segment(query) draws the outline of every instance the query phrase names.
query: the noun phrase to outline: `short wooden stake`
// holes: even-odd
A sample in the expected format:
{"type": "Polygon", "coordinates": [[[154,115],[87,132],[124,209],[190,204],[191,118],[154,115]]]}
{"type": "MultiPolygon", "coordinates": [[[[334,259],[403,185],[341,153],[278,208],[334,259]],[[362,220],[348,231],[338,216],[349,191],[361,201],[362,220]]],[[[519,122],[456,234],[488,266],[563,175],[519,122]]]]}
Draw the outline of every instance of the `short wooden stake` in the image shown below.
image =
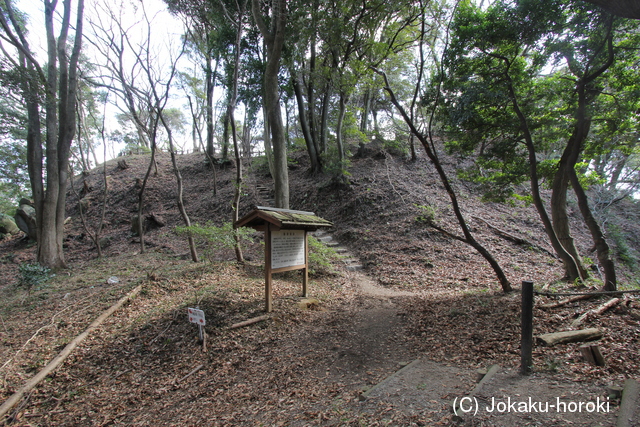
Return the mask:
{"type": "Polygon", "coordinates": [[[599,346],[595,345],[586,344],[579,347],[579,349],[585,361],[592,365],[597,366],[605,366],[605,362],[601,352],[600,351],[599,346]]]}
{"type": "Polygon", "coordinates": [[[522,297],[521,320],[521,367],[520,371],[522,375],[526,375],[531,372],[532,362],[533,334],[533,304],[534,300],[533,289],[533,282],[529,281],[522,281],[522,297]]]}

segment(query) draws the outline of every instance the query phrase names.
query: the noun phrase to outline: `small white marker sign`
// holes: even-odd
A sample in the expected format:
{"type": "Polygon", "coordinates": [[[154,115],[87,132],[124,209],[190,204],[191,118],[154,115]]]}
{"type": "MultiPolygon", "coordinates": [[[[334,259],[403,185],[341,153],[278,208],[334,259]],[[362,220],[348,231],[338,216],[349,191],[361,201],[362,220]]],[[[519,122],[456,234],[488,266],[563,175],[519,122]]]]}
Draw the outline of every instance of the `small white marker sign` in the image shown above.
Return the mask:
{"type": "Polygon", "coordinates": [[[188,308],[188,313],[189,321],[193,323],[195,323],[202,326],[206,325],[205,316],[204,312],[202,310],[193,308],[188,308]]]}

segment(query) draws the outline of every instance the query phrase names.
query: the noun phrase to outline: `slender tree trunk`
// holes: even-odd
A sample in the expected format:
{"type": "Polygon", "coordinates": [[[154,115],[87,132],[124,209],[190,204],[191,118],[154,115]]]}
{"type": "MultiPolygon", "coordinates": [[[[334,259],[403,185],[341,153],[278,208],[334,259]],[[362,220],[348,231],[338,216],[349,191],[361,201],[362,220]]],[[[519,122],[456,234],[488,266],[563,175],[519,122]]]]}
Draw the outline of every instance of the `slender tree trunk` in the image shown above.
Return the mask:
{"type": "Polygon", "coordinates": [[[528,153],[531,191],[535,207],[540,217],[553,249],[562,261],[565,269],[565,277],[570,278],[580,278],[577,260],[568,252],[564,248],[557,236],[550,219],[541,196],[539,186],[539,180],[537,172],[537,163],[536,152],[533,140],[525,115],[521,110],[509,75],[505,73],[512,105],[520,123],[520,127],[524,135],[525,143],[528,153]]]}
{"type": "MultiPolygon", "coordinates": [[[[320,154],[322,153],[319,135],[315,104],[316,100],[315,90],[316,48],[317,27],[316,14],[315,12],[318,8],[318,1],[314,0],[314,7],[312,11],[312,27],[314,32],[312,38],[310,50],[309,69],[309,75],[307,88],[308,110],[308,115],[309,129],[315,152],[318,157],[318,161],[320,161],[320,154]]],[[[322,167],[322,166],[319,162],[319,173],[322,167]]]]}
{"type": "Polygon", "coordinates": [[[284,123],[285,131],[285,141],[287,148],[291,147],[291,133],[290,129],[291,119],[289,104],[288,99],[284,99],[286,100],[283,100],[284,105],[285,119],[285,125],[284,123]]]}
{"type": "MultiPolygon", "coordinates": [[[[230,111],[231,117],[231,128],[234,147],[234,151],[236,162],[236,179],[234,195],[232,204],[233,206],[233,225],[239,220],[239,215],[240,197],[243,183],[242,160],[239,150],[239,146],[237,136],[237,132],[235,124],[234,115],[232,111],[230,111]]],[[[240,242],[240,237],[237,229],[234,229],[234,237],[235,243],[234,247],[237,263],[244,263],[244,259],[240,242]]]]}
{"type": "MultiPolygon", "coordinates": [[[[420,1],[421,13],[421,28],[419,44],[420,48],[419,51],[418,75],[409,111],[411,120],[413,121],[418,97],[424,72],[425,59],[424,48],[424,40],[426,32],[425,11],[425,6],[422,0],[420,1]]],[[[412,161],[416,161],[417,157],[414,134],[411,131],[409,142],[412,161]]],[[[433,62],[437,64],[438,60],[433,62]]]]}
{"type": "MultiPolygon", "coordinates": [[[[229,101],[227,115],[230,121],[234,152],[236,163],[236,180],[233,204],[233,225],[239,220],[239,213],[240,197],[243,183],[242,158],[240,154],[235,119],[235,110],[237,98],[240,63],[240,54],[244,13],[246,5],[246,1],[239,3],[238,15],[236,25],[236,34],[234,60],[234,68],[232,80],[232,86],[229,101]]],[[[237,229],[234,229],[234,236],[235,244],[234,246],[236,257],[238,263],[244,263],[244,259],[240,242],[240,237],[237,229]]]]}
{"type": "Polygon", "coordinates": [[[222,159],[227,160],[229,155],[228,151],[229,147],[229,138],[230,122],[229,111],[227,110],[224,117],[222,122],[223,126],[223,134],[222,159]]]}
{"type": "MultiPolygon", "coordinates": [[[[102,258],[103,254],[100,239],[103,230],[106,212],[108,193],[109,195],[109,181],[107,175],[107,163],[105,160],[102,164],[102,170],[104,190],[102,197],[102,205],[100,218],[98,223],[94,230],[90,230],[84,211],[79,193],[75,189],[73,183],[73,175],[71,170],[71,187],[78,200],[78,207],[80,214],[82,224],[85,231],[90,237],[96,247],[98,258],[102,258]]],[[[107,154],[107,148],[104,123],[105,119],[103,114],[102,124],[99,130],[103,146],[103,156],[106,160],[107,154]]]]}
{"type": "Polygon", "coordinates": [[[320,142],[321,152],[326,155],[328,148],[328,124],[329,108],[329,104],[331,93],[331,88],[330,83],[326,83],[325,90],[322,102],[321,116],[320,123],[320,142]]]}
{"type": "MultiPolygon", "coordinates": [[[[213,97],[215,85],[215,77],[216,71],[211,68],[213,59],[210,54],[207,54],[206,59],[205,77],[206,81],[206,113],[207,135],[207,142],[206,151],[211,158],[215,157],[214,136],[214,128],[213,105],[213,97]]],[[[216,69],[217,71],[217,61],[216,62],[216,69]]]]}
{"type": "Polygon", "coordinates": [[[252,142],[251,133],[251,128],[249,122],[248,113],[245,109],[243,124],[243,128],[241,140],[242,153],[242,157],[248,160],[250,160],[252,156],[251,149],[251,140],[252,142]]]}
{"type": "Polygon", "coordinates": [[[270,132],[269,120],[268,115],[266,109],[263,104],[263,110],[264,134],[263,138],[265,153],[267,160],[269,171],[272,178],[275,177],[275,168],[273,152],[271,141],[270,132]]]}
{"type": "MultiPolygon", "coordinates": [[[[43,175],[43,154],[41,127],[40,122],[41,118],[38,100],[38,88],[34,78],[35,72],[30,65],[27,70],[32,77],[22,80],[23,91],[25,98],[27,113],[27,163],[29,176],[36,213],[36,224],[43,224],[44,202],[44,188],[42,179],[43,175]]],[[[41,242],[41,227],[36,227],[37,241],[41,242]]]]}
{"type": "Polygon", "coordinates": [[[610,257],[609,247],[598,223],[592,213],[588,203],[588,198],[578,178],[574,168],[569,171],[571,183],[578,200],[578,204],[584,219],[585,223],[589,229],[596,247],[598,259],[603,268],[605,275],[604,285],[603,290],[608,291],[613,291],[617,290],[617,281],[616,277],[615,266],[610,257]]]}
{"type": "Polygon", "coordinates": [[[441,181],[450,198],[454,213],[465,238],[457,238],[471,246],[490,264],[504,292],[508,292],[512,291],[511,285],[499,264],[487,249],[475,239],[468,226],[460,209],[456,194],[452,187],[446,174],[438,158],[437,154],[423,134],[418,131],[415,125],[397,99],[389,84],[386,74],[379,72],[385,80],[385,89],[389,95],[392,102],[416,137],[422,144],[427,154],[438,173],[441,181]]]}
{"type": "Polygon", "coordinates": [[[149,177],[150,177],[152,169],[155,164],[156,149],[155,136],[152,136],[150,143],[151,143],[151,155],[148,167],[144,177],[142,183],[141,187],[138,193],[138,234],[140,238],[140,252],[142,255],[145,251],[144,234],[144,217],[143,215],[144,199],[145,192],[149,177]]]}
{"type": "Polygon", "coordinates": [[[339,99],[339,109],[336,127],[336,140],[338,151],[338,158],[342,167],[344,167],[345,153],[344,145],[342,127],[343,129],[343,123],[346,112],[346,105],[348,101],[348,97],[343,93],[341,93],[339,99]]]}
{"type": "MultiPolygon", "coordinates": [[[[165,121],[162,111],[160,113],[162,122],[168,135],[170,155],[175,176],[176,176],[178,193],[177,196],[177,203],[180,214],[186,227],[190,227],[191,225],[190,219],[184,205],[183,192],[183,181],[181,173],[177,163],[172,135],[170,128],[165,121]]],[[[193,236],[189,235],[188,238],[188,243],[191,257],[193,262],[199,262],[198,254],[193,236]]]]}
{"type": "Polygon", "coordinates": [[[366,89],[363,99],[363,104],[361,120],[360,125],[360,132],[365,133],[368,131],[368,120],[370,112],[371,96],[371,89],[366,89]]]}
{"type": "MultiPolygon", "coordinates": [[[[191,99],[188,95],[188,98],[189,103],[194,122],[194,129],[197,133],[199,145],[199,148],[202,148],[207,160],[211,166],[213,178],[213,195],[216,196],[217,194],[217,173],[215,165],[215,160],[204,145],[201,131],[199,126],[196,125],[196,119],[191,99]]],[[[194,149],[194,151],[200,151],[194,149]]]]}
{"type": "Polygon", "coordinates": [[[573,146],[571,140],[577,137],[575,133],[571,137],[560,161],[554,179],[552,186],[551,207],[551,213],[553,224],[553,228],[562,246],[572,257],[575,264],[575,268],[565,269],[565,279],[572,281],[577,279],[584,280],[588,277],[588,273],[584,267],[570,231],[569,222],[567,211],[567,195],[569,179],[569,173],[568,169],[573,168],[568,162],[569,147],[573,146]]]}
{"type": "Polygon", "coordinates": [[[321,172],[321,167],[317,151],[312,137],[307,119],[301,85],[295,72],[292,68],[290,72],[297,103],[300,123],[310,160],[311,168],[311,173],[315,174],[321,172]]]}

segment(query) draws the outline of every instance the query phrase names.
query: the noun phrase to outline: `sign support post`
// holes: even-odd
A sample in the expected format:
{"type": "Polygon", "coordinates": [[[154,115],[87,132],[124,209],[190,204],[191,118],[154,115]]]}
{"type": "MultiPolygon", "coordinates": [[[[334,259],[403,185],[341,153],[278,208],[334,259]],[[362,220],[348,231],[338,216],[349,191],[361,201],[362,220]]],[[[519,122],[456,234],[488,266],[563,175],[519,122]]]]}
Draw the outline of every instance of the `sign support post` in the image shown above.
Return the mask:
{"type": "Polygon", "coordinates": [[[305,229],[304,234],[304,250],[305,254],[304,255],[305,259],[304,263],[304,267],[302,270],[303,281],[302,286],[302,297],[307,299],[308,295],[308,239],[307,232],[305,229]]]}
{"type": "Polygon", "coordinates": [[[266,225],[265,238],[265,312],[272,312],[272,278],[271,245],[271,224],[267,223],[266,225]]]}

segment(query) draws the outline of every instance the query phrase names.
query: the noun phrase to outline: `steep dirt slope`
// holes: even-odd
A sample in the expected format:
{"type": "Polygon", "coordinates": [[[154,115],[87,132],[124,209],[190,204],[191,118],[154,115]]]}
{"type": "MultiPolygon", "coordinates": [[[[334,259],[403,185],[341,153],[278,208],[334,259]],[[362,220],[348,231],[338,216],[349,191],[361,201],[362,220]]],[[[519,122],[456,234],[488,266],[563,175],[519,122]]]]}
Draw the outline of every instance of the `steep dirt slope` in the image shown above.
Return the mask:
{"type": "MultiPolygon", "coordinates": [[[[351,159],[349,185],[336,185],[326,176],[308,176],[304,154],[294,154],[290,172],[292,209],[311,210],[335,223],[335,236],[359,255],[367,271],[382,284],[408,288],[428,286],[436,282],[453,287],[460,285],[482,288],[496,288],[496,279],[486,262],[471,248],[438,232],[429,226],[430,220],[456,234],[459,230],[447,197],[435,172],[426,159],[411,162],[387,154],[379,150],[368,150],[369,157],[351,159]]],[[[559,279],[562,273],[558,261],[552,256],[537,214],[532,206],[511,206],[482,202],[472,186],[458,183],[457,188],[463,210],[478,240],[487,246],[498,260],[513,283],[528,280],[543,284],[559,279]],[[495,228],[531,243],[532,247],[517,245],[499,236],[495,228]]],[[[234,172],[233,165],[217,170],[217,194],[213,195],[214,177],[211,169],[205,165],[202,154],[190,154],[178,157],[185,183],[185,204],[192,221],[202,224],[211,221],[218,225],[231,220],[234,172]]],[[[122,170],[115,161],[108,162],[109,190],[105,237],[107,254],[119,254],[138,250],[130,230],[130,222],[137,209],[137,191],[147,166],[147,157],[135,156],[125,159],[130,168],[122,170]]],[[[176,205],[176,186],[168,154],[160,154],[158,162],[158,175],[152,174],[145,200],[145,213],[159,215],[168,225],[151,231],[147,238],[150,245],[179,254],[188,252],[183,241],[172,237],[173,226],[181,224],[176,205]]],[[[241,216],[253,206],[267,203],[256,190],[258,183],[272,189],[272,183],[263,166],[245,165],[246,175],[241,202],[241,216]]],[[[73,218],[66,241],[70,257],[82,258],[95,251],[80,227],[76,195],[69,196],[69,215],[73,218]]],[[[95,224],[102,197],[101,169],[96,169],[88,177],[76,178],[76,188],[81,189],[84,178],[91,190],[88,194],[90,223],[95,224]]],[[[623,214],[614,219],[622,235],[639,236],[638,204],[627,204],[623,214]]],[[[584,256],[595,258],[587,231],[580,221],[577,206],[572,203],[569,208],[577,244],[584,256]]],[[[632,239],[627,252],[633,258],[636,242],[632,239]]],[[[455,174],[456,164],[447,164],[451,174],[455,174]]]]}

